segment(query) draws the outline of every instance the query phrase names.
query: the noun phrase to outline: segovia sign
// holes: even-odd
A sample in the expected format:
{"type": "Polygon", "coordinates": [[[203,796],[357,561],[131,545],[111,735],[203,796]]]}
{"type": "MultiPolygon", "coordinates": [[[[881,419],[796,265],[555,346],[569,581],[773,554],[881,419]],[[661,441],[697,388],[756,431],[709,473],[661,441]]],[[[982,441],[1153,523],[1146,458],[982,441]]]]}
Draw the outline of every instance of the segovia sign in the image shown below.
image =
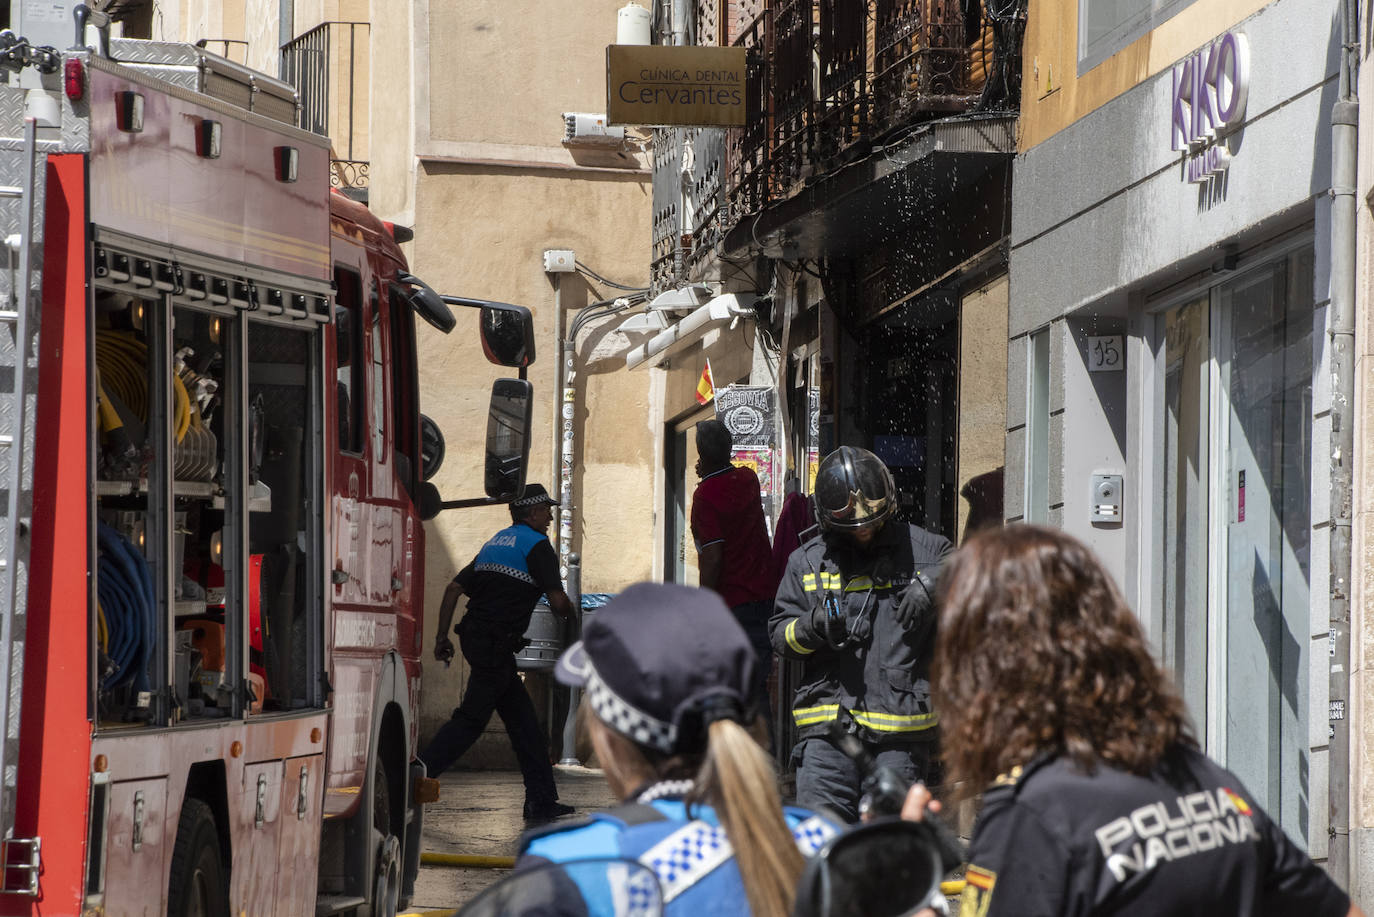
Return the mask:
{"type": "Polygon", "coordinates": [[[743,126],[745,122],[745,48],[702,46],[611,45],[607,49],[607,123],[615,125],[671,126],[743,126]]]}
{"type": "Polygon", "coordinates": [[[1183,153],[1186,179],[1192,183],[1205,182],[1223,173],[1230,166],[1231,156],[1225,137],[1244,121],[1250,78],[1248,43],[1242,33],[1228,32],[1174,66],[1172,74],[1171,116],[1172,149],[1183,153]]]}

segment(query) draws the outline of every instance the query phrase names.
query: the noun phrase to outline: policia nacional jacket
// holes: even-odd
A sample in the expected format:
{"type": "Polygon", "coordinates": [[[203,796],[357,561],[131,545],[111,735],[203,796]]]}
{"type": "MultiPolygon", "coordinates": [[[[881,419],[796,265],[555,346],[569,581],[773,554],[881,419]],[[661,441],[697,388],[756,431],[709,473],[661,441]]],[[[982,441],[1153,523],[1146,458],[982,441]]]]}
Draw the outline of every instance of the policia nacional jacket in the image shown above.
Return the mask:
{"type": "Polygon", "coordinates": [[[1346,917],[1350,900],[1259,806],[1241,781],[1193,748],[1177,744],[1149,775],[1134,775],[1102,762],[1089,772],[1062,756],[1044,756],[999,778],[987,791],[974,829],[960,914],[984,917],[1059,917],[1063,915],[1131,917],[1259,917],[1346,917]]]}
{"type": "Polygon", "coordinates": [[[805,667],[794,699],[793,716],[800,738],[825,735],[832,721],[839,720],[868,742],[893,743],[926,737],[937,722],[929,697],[928,671],[934,636],[933,607],[911,631],[900,626],[895,613],[918,570],[933,584],[941,561],[953,549],[948,539],[911,525],[889,521],[875,536],[868,550],[859,551],[841,536],[815,539],[793,552],[788,561],[769,626],[772,646],[780,656],[801,660],[805,667]],[[813,609],[820,605],[844,620],[845,639],[838,649],[812,627],[813,609]]]}

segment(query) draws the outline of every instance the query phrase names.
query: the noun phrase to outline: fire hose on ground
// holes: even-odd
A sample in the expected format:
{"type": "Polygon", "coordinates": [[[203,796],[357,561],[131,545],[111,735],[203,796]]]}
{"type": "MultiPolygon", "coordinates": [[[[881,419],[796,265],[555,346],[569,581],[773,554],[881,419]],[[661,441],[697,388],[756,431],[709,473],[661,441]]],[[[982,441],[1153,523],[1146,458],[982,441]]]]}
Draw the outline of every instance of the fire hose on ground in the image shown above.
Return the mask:
{"type": "MultiPolygon", "coordinates": [[[[463,854],[449,854],[430,852],[423,852],[420,859],[422,865],[436,866],[452,868],[513,868],[515,861],[514,856],[498,856],[463,854]]],[[[965,887],[965,880],[949,880],[941,883],[941,893],[948,897],[958,897],[965,887]]]]}

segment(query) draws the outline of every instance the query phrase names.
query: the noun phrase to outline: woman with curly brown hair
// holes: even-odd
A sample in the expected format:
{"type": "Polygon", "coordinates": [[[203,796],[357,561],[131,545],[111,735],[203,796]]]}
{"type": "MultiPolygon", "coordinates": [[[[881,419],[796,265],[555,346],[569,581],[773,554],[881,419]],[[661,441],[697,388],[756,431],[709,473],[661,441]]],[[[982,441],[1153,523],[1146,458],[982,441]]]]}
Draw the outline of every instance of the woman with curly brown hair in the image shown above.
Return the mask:
{"type": "MultiPolygon", "coordinates": [[[[941,579],[941,608],[933,677],[948,778],[970,793],[983,792],[983,804],[973,832],[962,913],[979,917],[1075,915],[1312,915],[1316,917],[1363,917],[1357,907],[1257,805],[1238,779],[1197,750],[1182,699],[1152,656],[1132,610],[1089,548],[1060,531],[1023,524],[978,533],[954,554],[941,579]]],[[[908,800],[908,815],[920,811],[929,795],[917,788],[908,800]]]]}

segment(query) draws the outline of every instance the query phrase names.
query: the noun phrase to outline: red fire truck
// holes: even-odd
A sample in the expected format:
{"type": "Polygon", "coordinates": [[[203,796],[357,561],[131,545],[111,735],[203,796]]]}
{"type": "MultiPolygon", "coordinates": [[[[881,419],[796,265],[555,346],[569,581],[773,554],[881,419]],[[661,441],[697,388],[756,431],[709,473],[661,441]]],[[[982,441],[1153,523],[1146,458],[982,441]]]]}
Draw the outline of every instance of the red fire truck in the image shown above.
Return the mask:
{"type": "Polygon", "coordinates": [[[3,66],[37,68],[60,92],[36,100],[34,90],[0,84],[0,212],[10,269],[0,273],[0,751],[0,914],[392,915],[405,900],[419,861],[422,769],[415,761],[423,602],[424,520],[441,508],[507,501],[523,488],[531,395],[523,368],[534,358],[529,310],[437,295],[407,271],[394,228],[330,188],[328,140],[297,128],[293,87],[189,45],[112,40],[96,51],[55,52],[0,33],[3,66]],[[491,361],[520,368],[520,378],[496,380],[486,446],[486,498],[442,502],[429,479],[442,459],[442,437],[418,409],[416,316],[447,332],[456,324],[449,305],[479,305],[482,342],[491,361]]]}

